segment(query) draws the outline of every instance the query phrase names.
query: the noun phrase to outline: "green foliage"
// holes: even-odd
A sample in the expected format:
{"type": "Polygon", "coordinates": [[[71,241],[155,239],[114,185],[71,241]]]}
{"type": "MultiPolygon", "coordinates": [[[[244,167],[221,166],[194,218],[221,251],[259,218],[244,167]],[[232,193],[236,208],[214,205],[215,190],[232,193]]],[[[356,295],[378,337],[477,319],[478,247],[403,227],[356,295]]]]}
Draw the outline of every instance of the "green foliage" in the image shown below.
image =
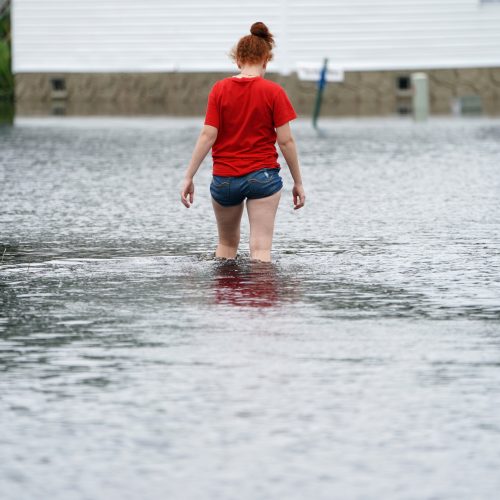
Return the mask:
{"type": "Polygon", "coordinates": [[[10,9],[7,5],[0,14],[0,99],[12,99],[14,94],[14,80],[11,68],[11,37],[10,14],[10,9]]]}
{"type": "Polygon", "coordinates": [[[0,98],[0,126],[5,124],[10,125],[14,123],[15,109],[15,104],[13,99],[4,99],[0,98]]]}
{"type": "Polygon", "coordinates": [[[10,22],[10,8],[7,6],[0,9],[0,40],[5,41],[3,40],[10,41],[10,35],[11,31],[10,22]]]}
{"type": "Polygon", "coordinates": [[[11,64],[10,51],[8,45],[4,42],[0,42],[0,97],[5,96],[12,96],[14,85],[14,81],[13,76],[11,70],[11,64]]]}

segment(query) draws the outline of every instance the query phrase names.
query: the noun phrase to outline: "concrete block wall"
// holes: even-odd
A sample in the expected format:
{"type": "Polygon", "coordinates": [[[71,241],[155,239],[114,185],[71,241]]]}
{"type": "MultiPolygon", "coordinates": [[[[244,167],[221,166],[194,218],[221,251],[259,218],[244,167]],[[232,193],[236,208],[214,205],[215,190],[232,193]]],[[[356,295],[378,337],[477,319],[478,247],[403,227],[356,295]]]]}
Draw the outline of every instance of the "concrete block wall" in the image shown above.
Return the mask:
{"type": "MultiPolygon", "coordinates": [[[[19,115],[42,115],[58,113],[70,115],[149,115],[202,116],[205,111],[208,92],[215,81],[231,75],[227,73],[213,72],[194,73],[190,72],[172,72],[168,73],[20,73],[15,76],[16,88],[16,108],[19,115]],[[65,90],[54,91],[52,79],[63,79],[65,90]]],[[[411,75],[409,70],[399,71],[370,71],[346,72],[344,82],[329,83],[325,89],[322,116],[346,117],[351,116],[388,116],[397,114],[411,106],[411,91],[398,89],[398,78],[411,75]]],[[[500,68],[418,70],[429,74],[431,115],[447,115],[452,113],[452,103],[456,98],[469,95],[477,95],[481,97],[484,116],[500,116],[500,68]]],[[[267,73],[265,77],[277,82],[285,88],[299,116],[305,118],[311,116],[316,92],[316,83],[299,80],[295,72],[288,77],[277,73],[267,73]]]]}

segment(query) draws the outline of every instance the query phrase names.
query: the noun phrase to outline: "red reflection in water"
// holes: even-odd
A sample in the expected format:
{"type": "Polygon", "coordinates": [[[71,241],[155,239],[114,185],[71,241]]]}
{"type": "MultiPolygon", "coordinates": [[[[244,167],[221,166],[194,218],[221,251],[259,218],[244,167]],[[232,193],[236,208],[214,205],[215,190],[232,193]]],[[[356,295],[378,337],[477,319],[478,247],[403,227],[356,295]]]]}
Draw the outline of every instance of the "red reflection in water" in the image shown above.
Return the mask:
{"type": "Polygon", "coordinates": [[[226,261],[217,265],[214,278],[215,300],[218,303],[252,307],[271,307],[279,301],[279,282],[277,270],[272,263],[254,262],[239,263],[236,261],[226,261]]]}

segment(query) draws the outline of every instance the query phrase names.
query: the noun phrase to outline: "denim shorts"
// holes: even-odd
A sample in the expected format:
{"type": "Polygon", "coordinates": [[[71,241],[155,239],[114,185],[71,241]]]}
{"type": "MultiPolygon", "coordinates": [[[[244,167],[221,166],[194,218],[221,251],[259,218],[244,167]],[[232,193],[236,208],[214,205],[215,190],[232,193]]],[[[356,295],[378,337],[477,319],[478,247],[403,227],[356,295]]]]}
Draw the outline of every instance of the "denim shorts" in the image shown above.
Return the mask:
{"type": "Polygon", "coordinates": [[[245,198],[252,199],[264,198],[272,195],[282,189],[283,185],[283,181],[279,173],[280,168],[265,168],[250,173],[246,175],[236,177],[218,176],[214,176],[210,185],[210,192],[215,201],[224,206],[233,206],[238,205],[243,202],[245,198]]]}

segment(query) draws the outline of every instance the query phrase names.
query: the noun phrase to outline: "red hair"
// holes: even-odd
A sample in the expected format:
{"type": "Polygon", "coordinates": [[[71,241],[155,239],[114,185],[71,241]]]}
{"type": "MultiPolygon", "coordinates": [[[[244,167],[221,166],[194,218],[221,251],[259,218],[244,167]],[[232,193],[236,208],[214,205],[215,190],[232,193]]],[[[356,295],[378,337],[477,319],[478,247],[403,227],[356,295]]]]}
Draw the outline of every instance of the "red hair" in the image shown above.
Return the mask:
{"type": "Polygon", "coordinates": [[[266,25],[262,22],[254,22],[250,29],[250,35],[243,36],[231,51],[230,56],[237,65],[244,64],[256,64],[273,60],[272,50],[275,44],[273,36],[269,31],[266,25]]]}

